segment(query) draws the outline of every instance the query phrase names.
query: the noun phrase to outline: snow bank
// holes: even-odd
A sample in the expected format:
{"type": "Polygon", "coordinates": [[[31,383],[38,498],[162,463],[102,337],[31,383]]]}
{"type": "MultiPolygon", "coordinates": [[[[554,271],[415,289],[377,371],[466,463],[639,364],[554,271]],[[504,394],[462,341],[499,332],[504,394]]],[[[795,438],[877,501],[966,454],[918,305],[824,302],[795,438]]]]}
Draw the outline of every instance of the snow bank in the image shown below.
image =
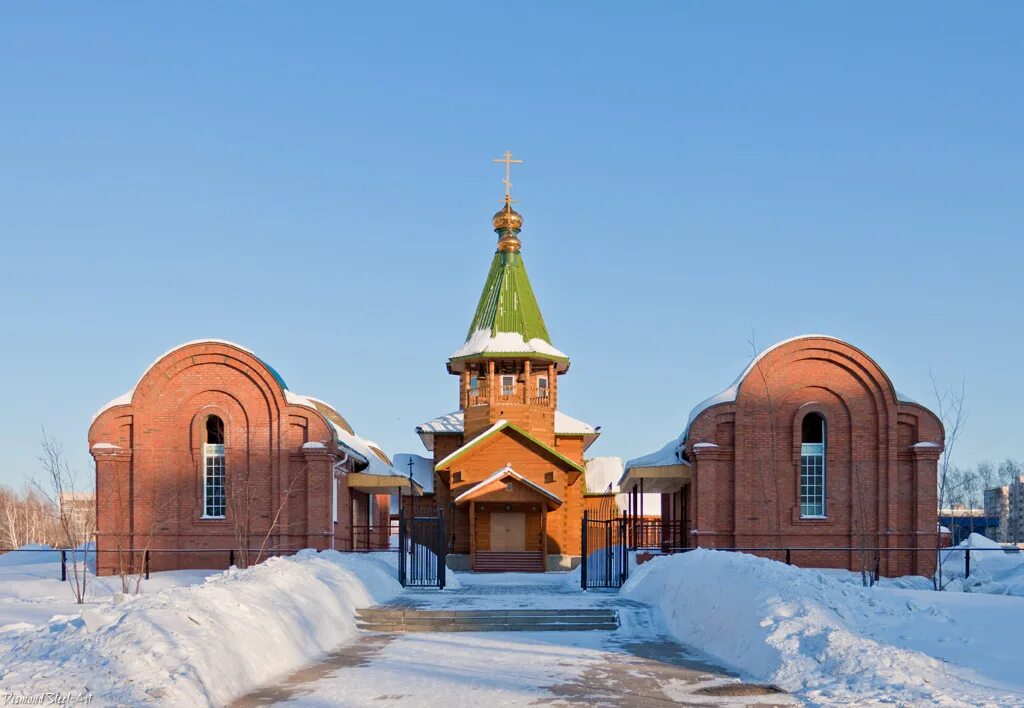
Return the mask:
{"type": "Polygon", "coordinates": [[[1024,604],[1016,599],[856,586],[820,571],[801,569],[745,554],[701,550],[658,558],[638,567],[622,590],[624,595],[656,606],[667,629],[675,637],[756,680],[776,684],[810,702],[828,705],[878,703],[950,705],[975,704],[1024,705],[1024,679],[1019,670],[1020,649],[998,635],[1019,636],[1024,629],[1024,604]]]}
{"type": "Polygon", "coordinates": [[[1006,547],[980,534],[974,533],[958,545],[940,553],[943,587],[948,591],[961,590],[965,592],[1010,595],[1024,597],[1024,553],[1015,547],[1006,547]],[[970,554],[970,577],[966,577],[965,550],[978,550],[970,554]]]}
{"type": "Polygon", "coordinates": [[[388,566],[372,558],[329,551],[304,551],[292,558],[273,558],[247,570],[231,570],[211,576],[204,584],[131,597],[120,596],[74,614],[55,617],[42,627],[0,633],[0,694],[32,694],[44,686],[49,690],[89,689],[98,704],[219,705],[308,663],[356,635],[354,610],[389,599],[402,590],[388,566]]]}

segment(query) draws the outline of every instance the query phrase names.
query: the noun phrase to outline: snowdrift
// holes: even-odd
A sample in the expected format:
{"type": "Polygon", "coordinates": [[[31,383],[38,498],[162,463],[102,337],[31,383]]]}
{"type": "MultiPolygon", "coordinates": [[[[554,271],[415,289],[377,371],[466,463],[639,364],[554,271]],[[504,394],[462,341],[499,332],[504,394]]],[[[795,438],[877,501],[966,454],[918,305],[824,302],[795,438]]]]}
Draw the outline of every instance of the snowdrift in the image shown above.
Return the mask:
{"type": "Polygon", "coordinates": [[[961,590],[965,592],[1010,595],[1024,597],[1024,554],[1015,548],[1010,549],[979,534],[974,533],[958,545],[940,553],[943,587],[947,590],[961,590]],[[970,559],[971,569],[970,577],[965,578],[965,552],[968,548],[974,550],[981,549],[980,552],[971,553],[970,559]]]}
{"type": "Polygon", "coordinates": [[[758,681],[775,684],[812,703],[832,705],[894,702],[903,705],[961,705],[966,701],[973,704],[1024,705],[1024,684],[1017,665],[1020,649],[991,645],[992,656],[1008,650],[1008,660],[995,659],[989,671],[979,642],[986,641],[984,632],[998,632],[1014,626],[1024,630],[1024,604],[1017,599],[882,588],[861,588],[822,572],[802,569],[745,554],[700,550],[659,558],[639,566],[623,589],[623,594],[656,607],[667,630],[680,641],[704,651],[718,661],[758,681]]]}
{"type": "Polygon", "coordinates": [[[0,633],[0,692],[30,695],[41,689],[79,692],[86,686],[98,705],[218,705],[311,661],[356,635],[354,610],[389,599],[402,591],[390,568],[379,560],[331,551],[303,551],[291,558],[273,558],[246,570],[233,569],[210,577],[203,585],[167,589],[151,595],[119,596],[76,614],[54,617],[43,627],[0,633]]]}

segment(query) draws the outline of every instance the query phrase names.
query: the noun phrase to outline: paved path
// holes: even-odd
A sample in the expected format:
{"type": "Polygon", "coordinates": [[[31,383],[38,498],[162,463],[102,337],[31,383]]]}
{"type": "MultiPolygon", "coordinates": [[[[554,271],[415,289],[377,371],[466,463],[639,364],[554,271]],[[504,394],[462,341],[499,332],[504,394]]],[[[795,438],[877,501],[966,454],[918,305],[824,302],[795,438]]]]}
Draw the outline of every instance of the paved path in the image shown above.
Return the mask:
{"type": "Polygon", "coordinates": [[[492,575],[479,585],[472,576],[461,576],[463,589],[441,592],[406,592],[388,606],[442,609],[483,609],[499,607],[615,607],[622,626],[616,631],[558,632],[480,632],[389,634],[362,633],[358,640],[281,682],[238,700],[234,708],[287,704],[299,706],[487,706],[569,705],[576,706],[755,705],[796,705],[795,698],[742,683],[732,675],[702,660],[698,654],[660,636],[652,623],[649,608],[611,593],[583,593],[560,586],[560,576],[532,576],[530,586],[498,584],[492,575]]]}

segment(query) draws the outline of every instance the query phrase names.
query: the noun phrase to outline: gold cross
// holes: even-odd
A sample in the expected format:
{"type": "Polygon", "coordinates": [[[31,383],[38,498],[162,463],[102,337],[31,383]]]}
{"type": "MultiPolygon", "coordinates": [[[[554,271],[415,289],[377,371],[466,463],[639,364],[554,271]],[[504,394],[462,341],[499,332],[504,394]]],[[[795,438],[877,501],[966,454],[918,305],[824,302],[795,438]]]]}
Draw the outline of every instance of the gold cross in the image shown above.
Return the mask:
{"type": "Polygon", "coordinates": [[[503,181],[506,190],[505,197],[505,201],[506,205],[513,203],[510,196],[512,184],[510,180],[511,168],[511,164],[516,163],[520,164],[524,161],[516,159],[512,159],[512,153],[507,149],[503,158],[494,159],[493,162],[505,164],[505,178],[503,181]]]}

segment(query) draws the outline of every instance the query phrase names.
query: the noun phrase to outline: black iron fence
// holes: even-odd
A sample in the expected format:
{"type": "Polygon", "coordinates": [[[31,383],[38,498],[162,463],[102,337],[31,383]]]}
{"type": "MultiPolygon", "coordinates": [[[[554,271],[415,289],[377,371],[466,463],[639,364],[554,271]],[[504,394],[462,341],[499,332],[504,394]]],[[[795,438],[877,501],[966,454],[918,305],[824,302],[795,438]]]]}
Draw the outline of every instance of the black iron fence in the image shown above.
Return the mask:
{"type": "MultiPolygon", "coordinates": [[[[887,575],[915,575],[913,562],[925,558],[930,572],[950,580],[957,578],[970,579],[974,570],[971,565],[987,554],[1020,555],[1022,550],[1013,546],[994,548],[971,548],[949,547],[940,548],[896,547],[889,548],[871,547],[825,547],[791,546],[787,547],[727,547],[719,548],[699,547],[673,548],[666,552],[670,554],[691,552],[697,550],[710,550],[747,553],[773,559],[804,568],[831,569],[841,569],[868,572],[876,583],[882,575],[883,565],[887,565],[887,575]]],[[[1024,555],[1019,560],[1024,565],[1024,555]]]]}
{"type": "Polygon", "coordinates": [[[582,589],[605,588],[619,588],[628,577],[629,557],[627,546],[627,520],[623,518],[601,519],[591,519],[589,513],[585,510],[582,522],[580,579],[582,589]]]}
{"type": "Polygon", "coordinates": [[[655,517],[639,518],[628,517],[623,517],[626,525],[627,541],[630,549],[634,550],[643,549],[648,550],[655,549],[667,552],[671,550],[685,547],[684,537],[685,525],[679,520],[663,520],[655,517]]]}
{"type": "Polygon", "coordinates": [[[184,569],[223,570],[240,565],[255,565],[272,557],[295,555],[299,550],[266,548],[240,549],[217,548],[211,549],[171,549],[159,548],[137,549],[0,549],[0,577],[48,578],[66,581],[77,569],[107,575],[125,574],[141,575],[148,579],[152,572],[184,569]]]}
{"type": "Polygon", "coordinates": [[[438,511],[437,516],[412,516],[407,518],[403,515],[399,522],[399,538],[398,542],[399,554],[398,580],[405,587],[437,588],[443,590],[445,586],[447,561],[447,540],[445,530],[445,516],[443,511],[438,511]]]}
{"type": "Polygon", "coordinates": [[[358,551],[396,551],[399,547],[399,528],[400,522],[397,518],[392,520],[387,524],[353,526],[351,530],[351,540],[350,547],[345,550],[358,551]]]}

